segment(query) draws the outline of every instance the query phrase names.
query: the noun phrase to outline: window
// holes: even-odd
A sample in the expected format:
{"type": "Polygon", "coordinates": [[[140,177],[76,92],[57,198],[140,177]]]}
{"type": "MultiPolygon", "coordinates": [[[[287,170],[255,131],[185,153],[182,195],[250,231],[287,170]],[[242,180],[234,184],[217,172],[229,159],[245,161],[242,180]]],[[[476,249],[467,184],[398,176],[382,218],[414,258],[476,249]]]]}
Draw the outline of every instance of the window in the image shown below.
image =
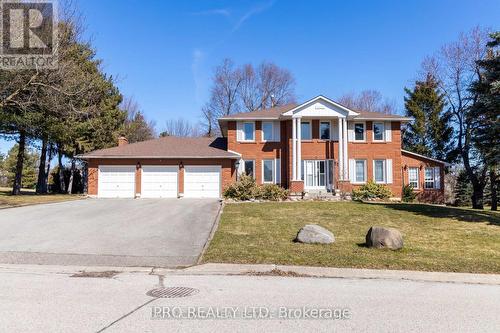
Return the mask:
{"type": "Polygon", "coordinates": [[[424,188],[427,189],[432,189],[436,188],[436,184],[435,180],[436,180],[435,168],[430,167],[426,167],[428,168],[425,168],[424,179],[424,188]]]}
{"type": "Polygon", "coordinates": [[[252,177],[253,178],[255,178],[254,168],[255,166],[255,161],[253,160],[245,160],[244,163],[244,170],[245,174],[252,177]]]}
{"type": "Polygon", "coordinates": [[[266,183],[272,183],[274,180],[274,160],[263,160],[263,182],[266,183]]]}
{"type": "Polygon", "coordinates": [[[366,161],[364,160],[355,160],[355,182],[361,183],[366,181],[366,176],[365,172],[366,168],[365,167],[366,161]]]}
{"type": "Polygon", "coordinates": [[[373,140],[376,141],[382,141],[384,140],[384,136],[385,128],[384,123],[374,123],[373,126],[373,140]]]}
{"type": "Polygon", "coordinates": [[[320,139],[325,140],[330,140],[330,130],[331,132],[330,126],[330,122],[321,122],[320,125],[320,139]]]}
{"type": "Polygon", "coordinates": [[[263,122],[262,125],[262,140],[265,141],[272,141],[273,139],[273,123],[271,122],[263,122]]]}
{"type": "Polygon", "coordinates": [[[309,122],[301,122],[301,136],[302,140],[310,140],[312,139],[311,128],[311,123],[309,122]]]}
{"type": "Polygon", "coordinates": [[[254,141],[255,139],[254,135],[255,129],[255,124],[252,122],[245,122],[243,125],[243,133],[244,135],[243,140],[246,141],[254,141]]]}
{"type": "Polygon", "coordinates": [[[355,123],[354,125],[355,137],[355,141],[365,141],[365,124],[363,123],[355,123]]]}
{"type": "Polygon", "coordinates": [[[411,167],[408,169],[409,181],[409,185],[413,187],[414,189],[418,189],[419,188],[418,183],[419,185],[419,168],[417,167],[411,167]]]}
{"type": "Polygon", "coordinates": [[[385,168],[385,160],[374,160],[374,178],[376,183],[385,183],[386,181],[386,176],[385,178],[386,173],[385,168]]]}

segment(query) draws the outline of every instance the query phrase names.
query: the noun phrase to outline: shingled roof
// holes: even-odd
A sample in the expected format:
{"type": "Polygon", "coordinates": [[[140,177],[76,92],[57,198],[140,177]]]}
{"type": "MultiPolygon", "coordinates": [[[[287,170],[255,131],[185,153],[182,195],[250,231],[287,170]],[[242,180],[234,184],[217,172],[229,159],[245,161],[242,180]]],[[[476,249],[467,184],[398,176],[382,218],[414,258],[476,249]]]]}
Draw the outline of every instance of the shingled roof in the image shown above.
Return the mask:
{"type": "Polygon", "coordinates": [[[227,151],[227,140],[221,137],[217,138],[209,138],[205,137],[191,138],[167,136],[159,138],[115,147],[93,151],[87,154],[77,156],[82,159],[105,158],[223,158],[236,159],[240,157],[238,154],[232,153],[227,151]]]}

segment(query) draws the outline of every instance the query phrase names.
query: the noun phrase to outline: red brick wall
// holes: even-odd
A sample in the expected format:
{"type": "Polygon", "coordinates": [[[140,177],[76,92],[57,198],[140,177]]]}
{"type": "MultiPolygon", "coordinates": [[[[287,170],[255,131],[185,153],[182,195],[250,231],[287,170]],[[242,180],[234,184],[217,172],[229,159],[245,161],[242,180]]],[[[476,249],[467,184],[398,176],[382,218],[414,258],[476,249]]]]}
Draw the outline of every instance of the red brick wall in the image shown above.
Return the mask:
{"type": "MultiPolygon", "coordinates": [[[[98,165],[137,165],[138,161],[142,165],[178,165],[182,162],[184,166],[195,165],[221,165],[222,190],[223,189],[236,180],[236,173],[234,167],[234,160],[226,159],[142,159],[91,159],[88,164],[88,195],[97,195],[98,191],[98,165]]],[[[179,193],[183,193],[184,189],[184,169],[180,168],[178,183],[179,185],[179,193]]],[[[136,168],[136,193],[140,193],[141,189],[141,170],[136,168]]]]}
{"type": "Polygon", "coordinates": [[[402,152],[402,164],[399,172],[403,175],[403,180],[404,184],[409,184],[409,179],[408,168],[413,167],[419,167],[419,188],[414,190],[417,192],[417,200],[424,202],[437,203],[444,203],[444,165],[428,159],[418,157],[402,152]],[[424,189],[425,167],[441,167],[440,178],[441,182],[440,189],[424,189]]]}
{"type": "MultiPolygon", "coordinates": [[[[236,121],[231,121],[228,125],[228,149],[242,154],[243,159],[255,159],[257,182],[261,184],[261,160],[265,158],[275,158],[281,155],[282,175],[282,185],[289,188],[292,177],[292,162],[291,153],[293,148],[292,135],[292,120],[281,121],[281,143],[261,143],[261,122],[256,120],[256,141],[251,143],[243,142],[237,142],[236,131],[236,121]]],[[[366,142],[348,142],[348,159],[354,158],[367,159],[367,175],[369,180],[373,178],[373,159],[393,159],[393,184],[388,185],[396,198],[401,196],[402,180],[399,170],[401,165],[401,139],[400,122],[392,122],[392,131],[391,142],[378,143],[372,141],[372,122],[366,121],[366,142]]],[[[312,140],[302,141],[302,159],[331,159],[335,160],[335,179],[338,179],[338,141],[327,141],[319,139],[319,120],[312,120],[312,140]]],[[[349,191],[358,185],[342,182],[342,189],[349,191]]],[[[337,182],[336,187],[341,186],[337,182]]]]}

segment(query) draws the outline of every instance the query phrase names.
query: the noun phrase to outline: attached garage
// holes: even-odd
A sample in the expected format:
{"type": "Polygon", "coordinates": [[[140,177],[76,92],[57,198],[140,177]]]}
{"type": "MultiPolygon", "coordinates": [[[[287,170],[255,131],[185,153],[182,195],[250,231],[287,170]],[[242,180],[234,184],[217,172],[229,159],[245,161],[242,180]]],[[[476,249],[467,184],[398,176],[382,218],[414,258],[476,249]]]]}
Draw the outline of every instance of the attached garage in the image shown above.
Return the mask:
{"type": "Polygon", "coordinates": [[[135,174],[136,166],[111,166],[99,165],[98,186],[98,197],[103,198],[134,198],[135,194],[135,174]]]}
{"type": "Polygon", "coordinates": [[[184,197],[201,198],[220,198],[221,176],[221,170],[220,166],[185,166],[184,175],[184,197]]]}
{"type": "Polygon", "coordinates": [[[236,172],[235,161],[240,159],[240,155],[227,150],[227,140],[223,138],[211,138],[207,137],[185,138],[167,136],[160,138],[128,144],[125,138],[119,138],[119,146],[95,151],[78,157],[87,162],[88,195],[102,198],[175,198],[179,197],[194,198],[220,198],[222,194],[222,189],[236,180],[236,172]]]}
{"type": "Polygon", "coordinates": [[[178,194],[178,166],[142,166],[141,185],[141,198],[175,198],[178,194]]]}

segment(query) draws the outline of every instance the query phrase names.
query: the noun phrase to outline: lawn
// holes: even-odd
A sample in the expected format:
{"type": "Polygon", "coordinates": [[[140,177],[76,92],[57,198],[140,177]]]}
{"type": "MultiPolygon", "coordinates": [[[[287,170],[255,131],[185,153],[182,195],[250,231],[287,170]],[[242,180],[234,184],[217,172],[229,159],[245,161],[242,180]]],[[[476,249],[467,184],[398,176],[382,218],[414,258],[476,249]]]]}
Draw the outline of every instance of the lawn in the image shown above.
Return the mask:
{"type": "Polygon", "coordinates": [[[35,204],[49,203],[80,199],[84,197],[80,195],[56,194],[38,195],[32,190],[23,190],[21,195],[15,196],[11,195],[11,188],[0,187],[0,208],[13,207],[35,204]]]}
{"type": "Polygon", "coordinates": [[[225,206],[218,229],[203,259],[204,262],[232,263],[258,263],[361,268],[490,273],[500,273],[500,214],[496,212],[480,211],[438,206],[414,204],[368,204],[352,202],[286,202],[284,203],[253,203],[229,204],[225,206]],[[370,249],[364,246],[366,231],[373,225],[398,228],[404,235],[404,248],[398,251],[370,249]],[[329,245],[315,245],[295,243],[293,241],[299,229],[306,224],[318,224],[332,231],[336,238],[336,243],[329,245]]]}

